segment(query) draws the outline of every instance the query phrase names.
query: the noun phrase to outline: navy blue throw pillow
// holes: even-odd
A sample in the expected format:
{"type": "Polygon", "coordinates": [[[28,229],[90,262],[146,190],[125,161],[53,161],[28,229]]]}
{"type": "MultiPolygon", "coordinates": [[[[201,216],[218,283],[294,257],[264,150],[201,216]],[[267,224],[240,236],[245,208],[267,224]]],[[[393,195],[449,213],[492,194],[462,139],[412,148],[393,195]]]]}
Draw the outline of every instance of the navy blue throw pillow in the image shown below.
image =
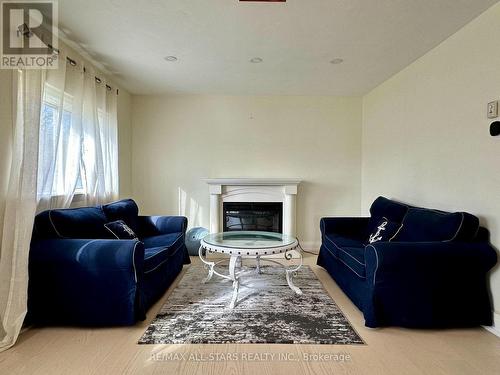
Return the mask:
{"type": "Polygon", "coordinates": [[[117,239],[132,240],[138,240],[137,236],[133,230],[122,220],[118,220],[116,221],[104,224],[105,228],[114,235],[117,239]]]}
{"type": "Polygon", "coordinates": [[[132,229],[137,232],[138,230],[138,217],[139,209],[136,203],[131,199],[125,199],[102,206],[102,210],[103,210],[107,218],[107,222],[122,220],[132,229]]]}
{"type": "Polygon", "coordinates": [[[368,240],[368,244],[369,244],[381,241],[391,241],[395,236],[398,232],[402,225],[388,220],[388,219],[384,217],[379,220],[373,231],[369,236],[368,240]]]}

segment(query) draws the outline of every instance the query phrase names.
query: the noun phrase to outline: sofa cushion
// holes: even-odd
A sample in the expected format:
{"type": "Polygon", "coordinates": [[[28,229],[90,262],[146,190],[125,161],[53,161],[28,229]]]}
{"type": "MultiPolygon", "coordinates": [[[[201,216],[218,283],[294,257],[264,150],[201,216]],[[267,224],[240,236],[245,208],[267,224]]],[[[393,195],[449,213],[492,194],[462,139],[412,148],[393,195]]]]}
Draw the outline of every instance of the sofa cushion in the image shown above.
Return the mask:
{"type": "Polygon", "coordinates": [[[384,217],[379,221],[377,226],[369,236],[367,243],[373,243],[381,241],[391,241],[395,237],[402,226],[401,224],[390,221],[384,217]]]}
{"type": "Polygon", "coordinates": [[[371,218],[368,227],[369,233],[373,233],[376,229],[380,220],[385,217],[390,221],[396,223],[402,223],[403,219],[408,211],[409,206],[383,197],[378,197],[373,203],[370,209],[371,218]]]}
{"type": "Polygon", "coordinates": [[[134,231],[122,220],[118,220],[116,221],[104,224],[105,228],[117,239],[132,240],[138,240],[138,238],[134,231]]]}
{"type": "Polygon", "coordinates": [[[109,232],[105,229],[104,225],[108,221],[104,213],[100,207],[83,207],[85,208],[65,209],[57,209],[48,211],[46,215],[39,216],[42,218],[48,218],[49,222],[57,237],[63,238],[84,239],[107,239],[112,238],[109,232]]]}
{"type": "Polygon", "coordinates": [[[327,247],[334,255],[338,257],[339,250],[345,247],[363,247],[364,245],[361,241],[354,239],[348,238],[333,234],[329,234],[324,236],[323,245],[327,247]]]}
{"type": "Polygon", "coordinates": [[[103,211],[108,219],[107,222],[122,220],[135,232],[138,233],[138,217],[139,209],[137,205],[134,200],[130,199],[125,199],[102,206],[103,211]]]}
{"type": "Polygon", "coordinates": [[[143,238],[142,240],[144,243],[145,248],[159,247],[164,246],[170,246],[180,239],[182,237],[182,233],[170,233],[168,234],[160,235],[148,237],[143,238]]]}
{"type": "Polygon", "coordinates": [[[345,247],[340,249],[338,253],[338,259],[349,269],[357,276],[361,278],[366,278],[366,271],[364,254],[365,248],[363,247],[345,247]]]}
{"type": "Polygon", "coordinates": [[[162,264],[182,246],[183,242],[183,238],[182,233],[177,233],[173,234],[163,235],[146,238],[144,240],[145,247],[144,266],[144,271],[146,272],[154,270],[162,264]]]}
{"type": "Polygon", "coordinates": [[[443,241],[450,241],[454,240],[460,231],[464,217],[463,213],[450,213],[441,211],[422,208],[410,208],[402,223],[403,226],[394,240],[405,242],[443,241]]]}

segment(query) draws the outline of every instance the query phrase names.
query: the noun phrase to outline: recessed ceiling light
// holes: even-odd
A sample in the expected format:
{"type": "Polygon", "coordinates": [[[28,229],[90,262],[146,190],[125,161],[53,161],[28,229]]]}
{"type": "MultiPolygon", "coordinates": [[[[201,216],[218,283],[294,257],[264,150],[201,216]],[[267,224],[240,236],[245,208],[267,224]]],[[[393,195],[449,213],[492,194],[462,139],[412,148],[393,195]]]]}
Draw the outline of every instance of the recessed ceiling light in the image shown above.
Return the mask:
{"type": "Polygon", "coordinates": [[[250,62],[253,63],[259,63],[263,62],[263,59],[259,57],[255,57],[251,59],[250,62]]]}
{"type": "Polygon", "coordinates": [[[340,64],[344,62],[345,61],[341,58],[336,58],[332,60],[329,62],[332,64],[340,64]]]}
{"type": "Polygon", "coordinates": [[[165,61],[174,62],[178,60],[178,58],[174,56],[167,56],[163,59],[167,60],[165,61]]]}

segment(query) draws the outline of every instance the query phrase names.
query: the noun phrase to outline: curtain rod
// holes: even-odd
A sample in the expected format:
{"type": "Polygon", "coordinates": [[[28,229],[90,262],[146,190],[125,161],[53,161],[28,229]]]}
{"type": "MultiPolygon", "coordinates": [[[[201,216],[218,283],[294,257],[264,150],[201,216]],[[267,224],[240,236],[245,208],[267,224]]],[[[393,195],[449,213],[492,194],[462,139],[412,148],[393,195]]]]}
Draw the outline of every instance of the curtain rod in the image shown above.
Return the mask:
{"type": "MultiPolygon", "coordinates": [[[[18,31],[24,36],[28,38],[32,37],[32,33],[29,27],[26,23],[24,23],[18,27],[18,31]]],[[[58,55],[60,54],[60,50],[56,48],[55,48],[50,44],[49,43],[45,43],[49,49],[50,49],[58,55]]],[[[68,57],[66,57],[67,61],[73,66],[74,66],[78,65],[76,61],[68,57]]],[[[95,78],[96,82],[101,83],[102,83],[102,81],[99,77],[95,76],[95,78]]],[[[110,91],[112,90],[112,87],[106,84],[106,88],[110,91]]],[[[119,90],[117,89],[116,88],[116,92],[117,96],[119,94],[119,90]]],[[[85,66],[84,68],[84,73],[85,71],[85,66]]]]}
{"type": "MultiPolygon", "coordinates": [[[[53,51],[58,55],[60,54],[60,50],[55,48],[50,44],[47,44],[47,47],[53,51]]],[[[77,65],[77,62],[69,57],[66,57],[66,59],[70,65],[75,66],[77,65]]],[[[95,75],[95,79],[98,84],[102,83],[102,79],[96,76],[95,75]]],[[[106,85],[106,89],[109,91],[113,90],[112,89],[112,87],[107,84],[106,85]]],[[[116,89],[116,93],[118,96],[119,92],[119,89],[116,89]]],[[[86,68],[84,67],[83,69],[85,73],[86,72],[86,68]]]]}

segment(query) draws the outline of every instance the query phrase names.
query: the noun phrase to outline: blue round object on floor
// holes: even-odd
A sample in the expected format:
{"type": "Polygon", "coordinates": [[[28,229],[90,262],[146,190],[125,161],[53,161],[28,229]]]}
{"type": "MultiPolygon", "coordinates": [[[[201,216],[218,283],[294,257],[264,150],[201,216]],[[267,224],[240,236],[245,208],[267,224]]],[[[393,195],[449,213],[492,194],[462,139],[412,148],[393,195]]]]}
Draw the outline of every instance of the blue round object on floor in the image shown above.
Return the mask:
{"type": "Polygon", "coordinates": [[[207,229],[202,227],[196,227],[187,231],[186,236],[185,243],[188,250],[189,255],[198,255],[200,244],[201,239],[209,233],[207,229]]]}

